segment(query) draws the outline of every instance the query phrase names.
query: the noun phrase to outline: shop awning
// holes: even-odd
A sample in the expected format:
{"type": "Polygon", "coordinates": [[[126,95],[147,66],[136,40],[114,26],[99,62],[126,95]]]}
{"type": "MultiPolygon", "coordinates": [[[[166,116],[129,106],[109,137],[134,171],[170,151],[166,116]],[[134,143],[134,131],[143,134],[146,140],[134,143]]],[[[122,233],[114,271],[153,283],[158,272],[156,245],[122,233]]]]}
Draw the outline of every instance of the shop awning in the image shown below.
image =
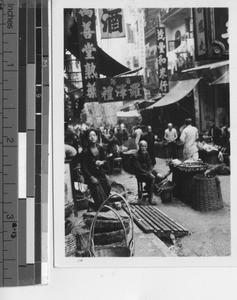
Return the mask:
{"type": "Polygon", "coordinates": [[[171,89],[169,93],[164,96],[163,98],[147,108],[148,109],[165,106],[170,105],[182,99],[188,94],[189,94],[199,81],[202,78],[198,78],[196,79],[192,79],[180,81],[171,89]]]}
{"type": "Polygon", "coordinates": [[[64,85],[68,88],[68,92],[67,92],[68,94],[77,93],[81,96],[83,95],[83,93],[82,88],[79,88],[74,85],[71,81],[64,77],[64,85]]]}
{"type": "Polygon", "coordinates": [[[183,72],[181,73],[185,73],[195,71],[207,69],[213,69],[225,66],[228,66],[229,64],[229,60],[225,60],[227,61],[222,61],[214,63],[208,64],[206,64],[192,68],[181,71],[183,72]]]}
{"type": "Polygon", "coordinates": [[[138,111],[137,110],[134,110],[130,111],[118,111],[117,113],[117,117],[123,118],[134,117],[140,117],[140,115],[138,111]]]}
{"type": "MultiPolygon", "coordinates": [[[[68,12],[67,11],[63,13],[65,13],[64,26],[64,43],[65,51],[67,50],[79,60],[80,60],[80,53],[78,43],[79,45],[78,35],[77,24],[76,20],[72,18],[68,12]]],[[[99,73],[101,74],[108,77],[112,77],[126,72],[130,72],[131,70],[125,66],[121,64],[109,55],[98,46],[98,57],[99,63],[98,61],[99,73]]]]}
{"type": "Polygon", "coordinates": [[[229,71],[226,72],[217,79],[211,83],[209,84],[211,85],[220,84],[224,84],[229,83],[229,71]]]}
{"type": "Polygon", "coordinates": [[[136,105],[144,104],[151,105],[155,102],[153,99],[147,100],[144,99],[142,100],[143,99],[139,100],[130,101],[126,103],[122,106],[120,110],[123,111],[125,111],[131,107],[135,106],[136,105]]]}

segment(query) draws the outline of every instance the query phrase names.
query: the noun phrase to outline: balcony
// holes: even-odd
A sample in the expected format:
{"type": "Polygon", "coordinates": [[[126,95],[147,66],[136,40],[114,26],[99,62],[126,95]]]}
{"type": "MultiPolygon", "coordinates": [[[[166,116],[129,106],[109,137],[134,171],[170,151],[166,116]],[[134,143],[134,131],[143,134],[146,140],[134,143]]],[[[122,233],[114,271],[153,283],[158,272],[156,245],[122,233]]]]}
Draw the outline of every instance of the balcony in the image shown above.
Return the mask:
{"type": "Polygon", "coordinates": [[[168,23],[176,24],[174,23],[178,24],[183,22],[183,20],[191,17],[191,8],[173,8],[171,9],[161,17],[161,22],[165,24],[170,24],[168,23]]]}

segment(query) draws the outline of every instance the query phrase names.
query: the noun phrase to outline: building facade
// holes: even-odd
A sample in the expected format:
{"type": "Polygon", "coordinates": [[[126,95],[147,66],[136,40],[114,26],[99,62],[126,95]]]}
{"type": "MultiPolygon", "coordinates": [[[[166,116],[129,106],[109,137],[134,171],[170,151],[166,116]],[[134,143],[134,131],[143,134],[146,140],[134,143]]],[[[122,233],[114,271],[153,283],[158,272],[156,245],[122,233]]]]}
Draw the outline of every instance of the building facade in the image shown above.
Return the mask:
{"type": "Polygon", "coordinates": [[[145,43],[149,53],[152,55],[147,56],[146,65],[147,74],[146,83],[151,85],[159,90],[159,79],[157,75],[159,72],[159,64],[157,64],[157,50],[158,46],[155,31],[156,27],[164,27],[166,39],[166,47],[169,88],[172,93],[163,94],[163,99],[152,106],[152,110],[148,112],[144,112],[144,120],[152,120],[152,125],[162,132],[168,122],[172,122],[178,129],[183,123],[185,118],[191,117],[201,133],[208,130],[209,121],[214,120],[216,125],[220,127],[226,125],[229,121],[229,69],[228,12],[228,8],[168,8],[166,9],[145,9],[145,43]],[[148,73],[153,74],[150,78],[148,73]]]}

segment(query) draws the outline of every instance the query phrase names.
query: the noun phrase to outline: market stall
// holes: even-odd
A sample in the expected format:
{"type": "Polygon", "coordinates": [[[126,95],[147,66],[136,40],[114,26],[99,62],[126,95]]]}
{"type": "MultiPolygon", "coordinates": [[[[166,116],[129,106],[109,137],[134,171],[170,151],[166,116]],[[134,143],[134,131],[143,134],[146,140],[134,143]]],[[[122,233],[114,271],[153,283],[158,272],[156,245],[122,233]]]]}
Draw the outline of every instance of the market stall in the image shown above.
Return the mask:
{"type": "Polygon", "coordinates": [[[177,159],[176,159],[169,162],[169,166],[172,171],[173,175],[172,180],[174,184],[174,188],[173,192],[175,197],[186,204],[189,205],[196,210],[203,211],[208,211],[220,209],[223,207],[222,200],[222,196],[220,186],[220,182],[217,173],[221,166],[216,166],[210,165],[199,160],[197,161],[187,160],[183,162],[177,159]]]}
{"type": "MultiPolygon", "coordinates": [[[[164,141],[156,141],[154,145],[155,149],[155,156],[159,158],[170,158],[170,156],[168,146],[168,142],[163,140],[164,141]]],[[[180,158],[180,160],[183,156],[183,145],[180,141],[176,141],[178,142],[175,142],[175,148],[176,158],[180,158]]]]}

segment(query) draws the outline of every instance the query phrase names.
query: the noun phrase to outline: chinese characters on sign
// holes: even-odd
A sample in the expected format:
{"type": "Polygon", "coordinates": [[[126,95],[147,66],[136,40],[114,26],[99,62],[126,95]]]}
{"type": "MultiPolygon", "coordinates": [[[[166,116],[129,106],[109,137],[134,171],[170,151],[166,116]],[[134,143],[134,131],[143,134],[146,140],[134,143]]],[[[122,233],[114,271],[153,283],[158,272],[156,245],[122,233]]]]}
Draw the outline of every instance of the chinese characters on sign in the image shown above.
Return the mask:
{"type": "Polygon", "coordinates": [[[144,99],[143,78],[142,76],[132,76],[128,77],[105,78],[99,80],[99,93],[100,95],[99,102],[103,103],[108,102],[122,101],[129,100],[135,100],[144,99]]]}
{"type": "Polygon", "coordinates": [[[99,9],[99,17],[101,32],[101,37],[102,39],[115,38],[125,37],[125,28],[123,10],[119,8],[115,9],[99,9]]]}
{"type": "Polygon", "coordinates": [[[196,46],[196,52],[198,57],[206,54],[207,50],[206,40],[205,33],[205,21],[204,8],[196,8],[192,11],[194,12],[194,16],[195,34],[197,48],[196,46]]]}
{"type": "Polygon", "coordinates": [[[161,93],[167,93],[169,90],[168,80],[167,65],[166,46],[165,27],[158,27],[156,28],[157,42],[157,54],[158,68],[159,88],[161,93]]]}
{"type": "Polygon", "coordinates": [[[79,9],[76,11],[77,15],[77,20],[80,45],[79,43],[80,52],[80,56],[82,77],[84,94],[85,98],[85,102],[89,102],[98,101],[97,92],[98,91],[97,86],[97,80],[99,76],[97,64],[98,59],[97,54],[96,28],[95,21],[95,13],[94,9],[79,9]]]}

